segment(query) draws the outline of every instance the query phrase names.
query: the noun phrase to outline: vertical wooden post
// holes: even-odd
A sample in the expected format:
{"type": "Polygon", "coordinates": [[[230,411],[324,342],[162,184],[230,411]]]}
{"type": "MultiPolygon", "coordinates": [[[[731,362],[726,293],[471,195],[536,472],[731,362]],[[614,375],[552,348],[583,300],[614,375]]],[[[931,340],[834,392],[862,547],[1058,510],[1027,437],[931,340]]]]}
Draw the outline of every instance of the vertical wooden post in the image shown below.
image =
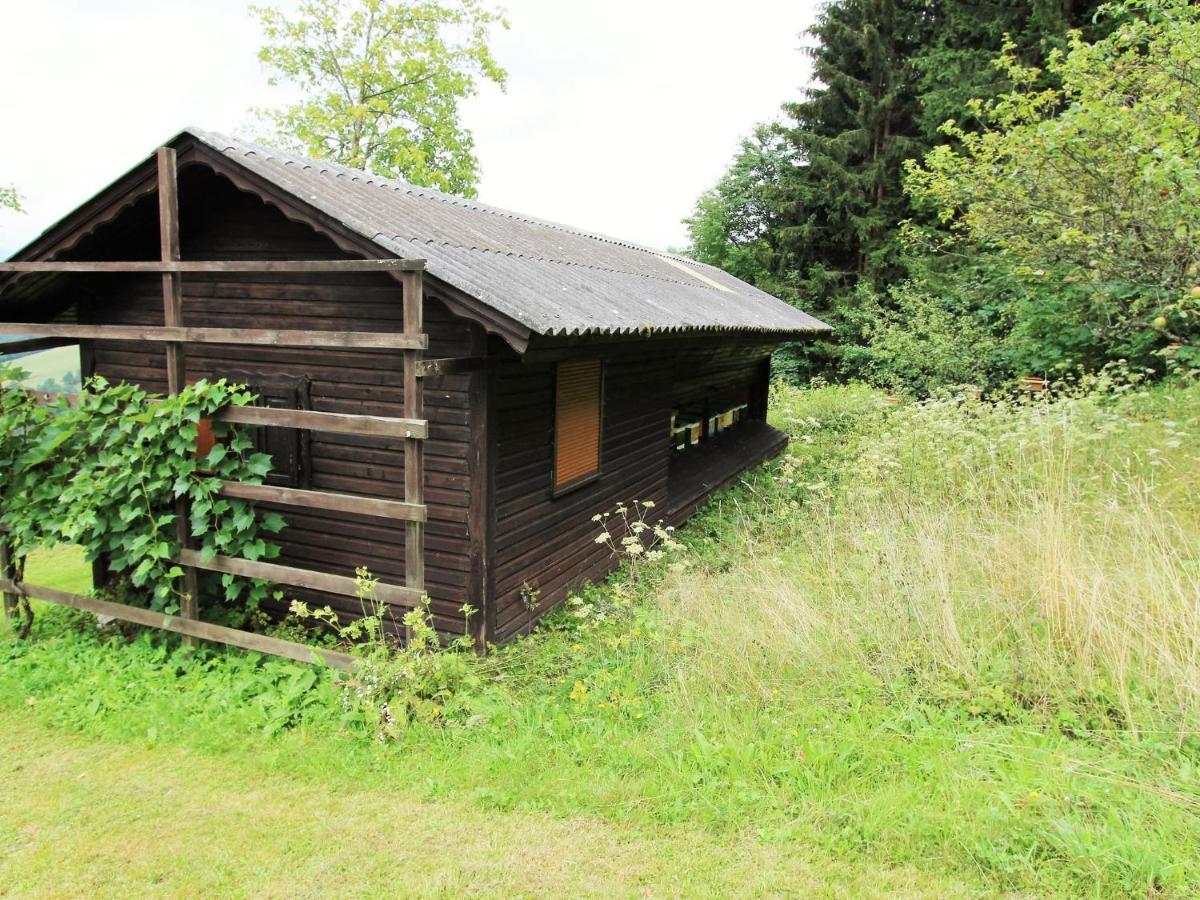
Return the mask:
{"type": "MultiPolygon", "coordinates": [[[[175,150],[161,146],[157,152],[157,164],[161,261],[166,262],[178,261],[181,257],[176,157],[175,150]]],[[[182,282],[180,273],[163,273],[162,278],[164,313],[164,326],[182,326],[182,282]]],[[[181,342],[169,342],[165,344],[168,393],[172,395],[179,393],[186,384],[186,363],[185,348],[181,342]]],[[[198,615],[198,582],[196,569],[184,566],[183,583],[184,596],[181,611],[182,618],[196,619],[198,615]]],[[[175,504],[175,512],[177,540],[182,548],[190,549],[192,545],[190,533],[188,504],[186,498],[178,498],[175,504]]],[[[195,644],[195,638],[184,637],[184,643],[195,644]]]]}
{"type": "MultiPolygon", "coordinates": [[[[8,534],[0,529],[0,576],[8,580],[15,580],[15,565],[8,534]]],[[[5,592],[3,596],[2,606],[3,614],[3,622],[10,625],[17,620],[17,608],[18,598],[16,594],[5,592]]]]}
{"type": "MultiPolygon", "coordinates": [[[[86,339],[79,342],[81,391],[88,380],[96,375],[95,340],[86,339]]],[[[92,587],[98,589],[108,585],[108,561],[106,555],[102,554],[91,562],[92,587]]],[[[93,324],[93,296],[90,292],[85,294],[87,305],[81,300],[76,303],[77,318],[80,324],[93,324]]]]}
{"type": "MultiPolygon", "coordinates": [[[[468,392],[470,439],[468,451],[469,501],[467,524],[469,544],[470,582],[469,601],[478,608],[471,625],[477,652],[484,653],[495,632],[495,605],[493,597],[492,544],[494,457],[492,450],[492,407],[494,396],[492,370],[486,364],[468,374],[468,392]]],[[[470,357],[487,359],[488,337],[482,326],[471,324],[470,357]]]]}
{"type": "MultiPolygon", "coordinates": [[[[425,590],[423,522],[409,520],[406,524],[405,545],[405,586],[421,592],[425,590]]],[[[403,311],[404,333],[409,336],[421,336],[423,327],[423,272],[418,271],[403,273],[403,311]]],[[[415,438],[405,438],[404,455],[405,477],[405,502],[424,504],[424,440],[415,438]]],[[[414,349],[404,351],[404,417],[424,419],[423,384],[417,373],[423,352],[414,349]]]]}

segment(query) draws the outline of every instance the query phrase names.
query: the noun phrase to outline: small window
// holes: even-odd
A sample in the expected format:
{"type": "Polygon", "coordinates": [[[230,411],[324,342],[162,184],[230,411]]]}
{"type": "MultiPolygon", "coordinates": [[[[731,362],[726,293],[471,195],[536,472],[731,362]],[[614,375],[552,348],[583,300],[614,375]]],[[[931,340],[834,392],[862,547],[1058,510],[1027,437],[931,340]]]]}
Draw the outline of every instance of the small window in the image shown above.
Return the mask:
{"type": "MultiPolygon", "coordinates": [[[[252,452],[264,453],[272,457],[272,470],[264,479],[265,484],[286,487],[311,488],[311,432],[307,430],[269,426],[256,426],[247,433],[253,442],[252,452]]],[[[307,377],[233,370],[217,373],[232,383],[245,385],[249,391],[259,397],[256,406],[306,410],[312,409],[311,384],[307,377]]]]}
{"type": "Polygon", "coordinates": [[[600,466],[602,367],[600,360],[561,362],[557,367],[555,421],[555,450],[554,487],[557,492],[578,485],[598,475],[600,466]]]}

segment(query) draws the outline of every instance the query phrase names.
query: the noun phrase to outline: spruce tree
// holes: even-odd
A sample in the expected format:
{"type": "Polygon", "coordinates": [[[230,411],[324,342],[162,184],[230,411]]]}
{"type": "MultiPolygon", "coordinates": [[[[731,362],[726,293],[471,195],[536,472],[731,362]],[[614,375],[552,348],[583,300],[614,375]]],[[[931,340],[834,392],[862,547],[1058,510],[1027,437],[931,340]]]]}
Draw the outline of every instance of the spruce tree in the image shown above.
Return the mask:
{"type": "MultiPolygon", "coordinates": [[[[927,149],[914,125],[919,111],[913,60],[931,40],[934,23],[927,0],[840,0],[827,6],[807,35],[816,42],[811,50],[814,84],[798,102],[785,104],[784,110],[791,122],[784,130],[797,160],[778,187],[777,202],[783,222],[778,238],[778,265],[790,272],[803,303],[836,325],[845,325],[840,312],[862,280],[879,286],[901,275],[894,229],[909,210],[901,182],[903,160],[919,156],[927,149]]],[[[813,361],[818,368],[829,367],[831,359],[813,361]]]]}
{"type": "MultiPolygon", "coordinates": [[[[1073,26],[1098,31],[1092,21],[1102,0],[832,0],[804,36],[810,41],[814,83],[798,101],[783,105],[787,123],[776,127],[784,143],[768,170],[753,146],[745,146],[718,190],[719,205],[711,192],[689,221],[697,257],[722,266],[736,260],[742,276],[822,316],[836,326],[842,348],[862,342],[854,312],[863,290],[878,299],[908,271],[898,233],[901,221],[920,217],[903,191],[903,164],[947,140],[939,128],[949,118],[968,128],[966,100],[996,96],[1010,87],[993,64],[1007,35],[1013,39],[1025,60],[1037,65],[1073,26]],[[779,176],[773,183],[755,183],[753,192],[740,192],[764,228],[754,235],[754,266],[746,266],[745,237],[734,232],[745,218],[736,207],[738,192],[728,188],[744,183],[747,166],[779,176]],[[720,246],[723,227],[729,247],[720,246]]],[[[853,375],[853,358],[827,345],[804,348],[800,372],[832,371],[853,375]]]]}

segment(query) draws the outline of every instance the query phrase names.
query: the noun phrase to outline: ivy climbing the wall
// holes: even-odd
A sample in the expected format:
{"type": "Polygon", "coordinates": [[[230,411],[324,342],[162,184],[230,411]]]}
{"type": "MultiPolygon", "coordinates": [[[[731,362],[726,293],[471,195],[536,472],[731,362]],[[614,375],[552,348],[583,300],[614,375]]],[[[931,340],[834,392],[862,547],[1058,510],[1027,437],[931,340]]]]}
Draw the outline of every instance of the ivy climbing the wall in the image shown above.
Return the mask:
{"type": "MultiPolygon", "coordinates": [[[[228,423],[212,422],[216,443],[202,459],[195,455],[198,423],[226,406],[252,404],[255,395],[225,380],[198,382],[169,397],[151,394],[136,386],[91,378],[73,404],[64,398],[42,405],[20,387],[21,370],[0,366],[0,523],[7,531],[19,574],[30,550],[62,544],[80,544],[90,560],[104,559],[109,573],[120,579],[127,601],[172,614],[180,608],[183,572],[174,561],[179,551],[173,511],[177,497],[190,500],[190,529],[195,547],[206,560],[218,554],[255,560],[277,557],[280,548],[262,535],[278,533],[286,523],[277,513],[257,514],[252,503],[218,496],[222,481],[261,483],[272,467],[269,455],[251,452],[252,439],[228,423]]],[[[202,599],[224,598],[208,615],[235,626],[244,625],[270,591],[268,582],[205,573],[201,580],[202,599]]]]}

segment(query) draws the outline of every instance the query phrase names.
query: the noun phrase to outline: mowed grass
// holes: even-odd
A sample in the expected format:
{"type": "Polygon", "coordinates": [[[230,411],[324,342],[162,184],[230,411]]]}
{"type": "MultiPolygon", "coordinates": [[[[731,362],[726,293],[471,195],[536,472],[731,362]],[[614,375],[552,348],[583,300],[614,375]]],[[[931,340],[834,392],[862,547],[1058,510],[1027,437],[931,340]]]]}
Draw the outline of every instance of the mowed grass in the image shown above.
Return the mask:
{"type": "Polygon", "coordinates": [[[813,858],[793,848],[736,835],[722,836],[681,828],[647,830],[587,817],[489,811],[466,799],[429,802],[414,798],[411,786],[379,778],[356,784],[336,775],[300,774],[248,753],[213,757],[176,747],[159,748],[91,740],[34,724],[27,717],[0,712],[0,805],[0,881],[6,893],[119,897],[142,894],[312,896],[378,895],[707,896],[796,894],[824,896],[847,890],[857,896],[912,894],[966,895],[965,887],[935,873],[813,858]]]}
{"type": "MultiPolygon", "coordinates": [[[[1051,406],[938,403],[894,409],[859,387],[780,392],[774,409],[794,439],[787,455],[716,499],[683,533],[687,549],[663,565],[588,591],[536,634],[478,663],[483,680],[469,728],[415,726],[396,744],[374,742],[328,672],[211,647],[190,656],[162,635],[106,636],[73,611],[42,607],[31,643],[0,643],[1,883],[45,892],[294,893],[753,895],[1017,894],[1194,896],[1200,889],[1200,752],[1196,716],[1200,587],[1200,388],[1172,387],[1074,398],[1051,406]]],[[[29,563],[28,580],[75,590],[88,582],[82,559],[62,547],[29,563]]]]}

